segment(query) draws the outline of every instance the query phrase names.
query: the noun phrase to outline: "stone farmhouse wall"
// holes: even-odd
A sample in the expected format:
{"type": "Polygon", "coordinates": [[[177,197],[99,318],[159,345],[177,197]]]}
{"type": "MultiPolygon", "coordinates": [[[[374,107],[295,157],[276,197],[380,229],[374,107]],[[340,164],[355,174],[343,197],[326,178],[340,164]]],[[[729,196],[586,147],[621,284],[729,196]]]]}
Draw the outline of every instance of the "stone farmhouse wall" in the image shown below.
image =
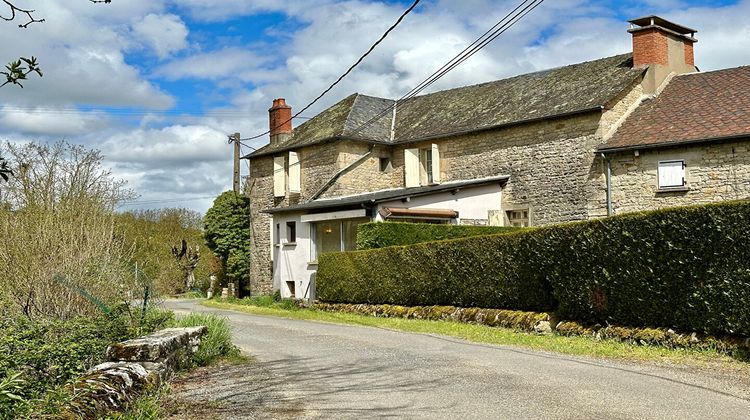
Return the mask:
{"type": "Polygon", "coordinates": [[[612,163],[612,199],[615,214],[644,210],[685,205],[703,204],[728,200],[750,198],[750,142],[725,142],[639,151],[637,157],[633,151],[616,153],[610,156],[612,163]],[[687,191],[675,192],[658,191],[657,178],[658,162],[666,160],[684,160],[686,165],[685,172],[687,191]]]}

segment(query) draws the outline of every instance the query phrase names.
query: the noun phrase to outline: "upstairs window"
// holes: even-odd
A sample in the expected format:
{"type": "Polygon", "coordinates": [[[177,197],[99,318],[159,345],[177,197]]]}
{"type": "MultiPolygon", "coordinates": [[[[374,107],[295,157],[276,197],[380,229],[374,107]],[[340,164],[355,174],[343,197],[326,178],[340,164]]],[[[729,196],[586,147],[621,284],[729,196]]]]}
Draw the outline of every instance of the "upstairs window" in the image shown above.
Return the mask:
{"type": "Polygon", "coordinates": [[[273,167],[274,197],[285,197],[287,193],[301,193],[301,169],[299,155],[295,152],[289,152],[288,156],[274,156],[273,167]]]}
{"type": "Polygon", "coordinates": [[[680,188],[686,186],[685,177],[685,164],[683,160],[675,160],[671,161],[662,161],[658,163],[658,188],[661,189],[680,188]]]}
{"type": "Polygon", "coordinates": [[[407,149],[404,151],[405,155],[405,163],[404,167],[405,173],[405,188],[432,185],[440,183],[440,158],[439,149],[436,144],[432,144],[429,148],[417,149],[407,149]]]}

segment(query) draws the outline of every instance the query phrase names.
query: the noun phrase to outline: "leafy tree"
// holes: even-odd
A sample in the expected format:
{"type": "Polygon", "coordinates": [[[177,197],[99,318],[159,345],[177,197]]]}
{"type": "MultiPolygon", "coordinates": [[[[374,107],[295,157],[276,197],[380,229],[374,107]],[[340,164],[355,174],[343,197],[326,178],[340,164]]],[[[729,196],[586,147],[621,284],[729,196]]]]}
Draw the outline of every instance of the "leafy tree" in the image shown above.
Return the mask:
{"type": "Polygon", "coordinates": [[[250,259],[250,210],[248,198],[242,195],[238,195],[231,191],[227,191],[218,196],[211,207],[207,212],[204,219],[204,234],[208,248],[221,260],[225,278],[236,283],[239,290],[249,291],[248,282],[250,259]]]}

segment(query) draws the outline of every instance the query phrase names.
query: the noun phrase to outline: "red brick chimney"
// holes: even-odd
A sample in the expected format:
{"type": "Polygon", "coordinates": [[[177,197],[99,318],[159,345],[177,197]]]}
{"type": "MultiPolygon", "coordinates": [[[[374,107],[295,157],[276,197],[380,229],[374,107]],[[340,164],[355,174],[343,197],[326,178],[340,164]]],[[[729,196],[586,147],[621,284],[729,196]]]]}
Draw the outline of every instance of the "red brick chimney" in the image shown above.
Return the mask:
{"type": "Polygon", "coordinates": [[[291,106],[287,105],[284,98],[274,99],[272,107],[269,110],[269,122],[270,138],[271,144],[275,144],[283,142],[290,138],[293,132],[292,121],[292,110],[291,106]]]}
{"type": "Polygon", "coordinates": [[[633,36],[633,67],[638,68],[650,68],[644,80],[644,90],[648,93],[654,93],[670,75],[695,72],[693,45],[698,41],[694,38],[696,30],[671,22],[657,16],[647,16],[641,18],[630,20],[631,27],[628,31],[633,36]]]}

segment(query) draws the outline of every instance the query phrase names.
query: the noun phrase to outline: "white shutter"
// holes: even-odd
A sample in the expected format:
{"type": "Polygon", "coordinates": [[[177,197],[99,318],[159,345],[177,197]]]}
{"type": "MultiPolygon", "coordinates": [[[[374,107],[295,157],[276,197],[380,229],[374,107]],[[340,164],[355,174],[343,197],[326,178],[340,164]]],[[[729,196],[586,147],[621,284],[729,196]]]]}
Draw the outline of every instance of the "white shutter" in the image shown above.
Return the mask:
{"type": "Polygon", "coordinates": [[[666,162],[659,162],[658,171],[658,176],[659,188],[679,187],[684,186],[684,181],[685,173],[683,161],[670,161],[666,162]]]}
{"type": "Polygon", "coordinates": [[[297,152],[289,152],[289,189],[290,193],[301,193],[301,169],[297,152]]]}
{"type": "Polygon", "coordinates": [[[284,167],[285,159],[284,155],[279,157],[274,157],[273,171],[274,191],[274,197],[285,197],[285,169],[284,167]]]}
{"type": "Polygon", "coordinates": [[[432,144],[431,148],[432,160],[432,179],[434,184],[438,184],[441,182],[440,165],[440,155],[438,145],[432,144]]]}
{"type": "Polygon", "coordinates": [[[405,188],[420,186],[420,170],[419,149],[405,149],[404,154],[405,188]]]}

